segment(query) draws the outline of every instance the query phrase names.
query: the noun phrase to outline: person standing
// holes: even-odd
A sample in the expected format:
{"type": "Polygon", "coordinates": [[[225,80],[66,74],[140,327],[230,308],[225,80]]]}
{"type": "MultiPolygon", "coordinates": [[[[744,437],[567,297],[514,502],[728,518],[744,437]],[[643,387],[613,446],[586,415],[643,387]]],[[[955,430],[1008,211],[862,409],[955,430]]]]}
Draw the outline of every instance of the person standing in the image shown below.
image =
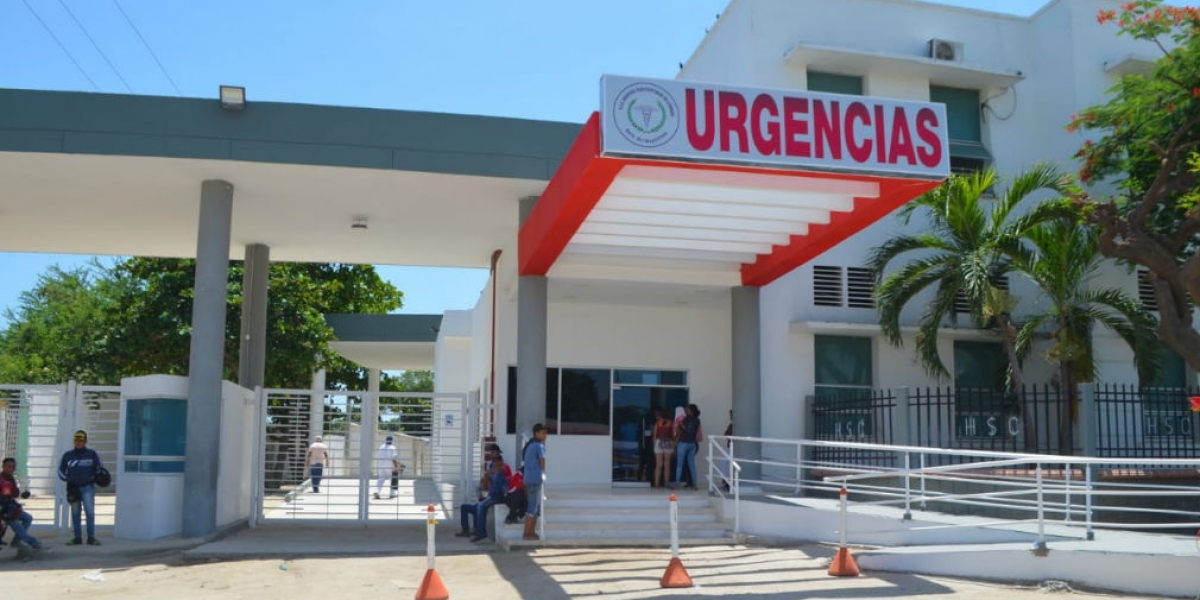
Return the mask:
{"type": "MultiPolygon", "coordinates": [[[[393,443],[394,439],[392,435],[387,435],[383,444],[378,448],[376,460],[377,460],[377,482],[376,491],[374,494],[374,499],[380,499],[383,486],[385,480],[398,476],[399,470],[399,464],[397,450],[393,443]]],[[[394,499],[398,490],[394,486],[389,497],[394,499]]]]}
{"type": "Polygon", "coordinates": [[[686,487],[690,489],[697,489],[698,475],[695,458],[699,443],[702,439],[701,425],[699,417],[700,411],[696,404],[688,404],[685,417],[680,424],[677,434],[676,461],[676,488],[682,480],[682,473],[685,462],[692,476],[692,481],[686,487]]]}
{"type": "Polygon", "coordinates": [[[666,409],[660,409],[659,417],[654,426],[654,439],[655,467],[652,486],[666,488],[670,480],[670,464],[672,455],[674,451],[674,426],[667,414],[666,409]]]}
{"type": "Polygon", "coordinates": [[[86,446],[88,438],[85,430],[77,430],[73,436],[74,448],[63,454],[58,471],[58,478],[67,483],[67,501],[71,507],[71,514],[74,537],[66,545],[79,545],[83,543],[81,521],[81,512],[86,513],[87,523],[87,545],[99,546],[100,542],[95,538],[95,485],[97,472],[103,467],[98,453],[86,446]]]}
{"type": "Polygon", "coordinates": [[[536,540],[540,539],[536,532],[537,521],[540,516],[543,485],[545,478],[545,466],[547,429],[543,423],[536,423],[532,430],[533,437],[525,446],[522,453],[523,465],[522,474],[527,497],[527,503],[523,539],[528,540],[536,540]]]}
{"type": "Polygon", "coordinates": [[[311,479],[312,490],[315,494],[320,492],[320,484],[322,480],[324,467],[329,459],[328,447],[323,441],[323,436],[317,435],[307,451],[306,461],[311,479]]]}
{"type": "Polygon", "coordinates": [[[32,524],[32,516],[24,510],[18,499],[28,498],[28,492],[21,493],[15,476],[16,460],[10,456],[3,459],[0,475],[0,522],[12,529],[15,537],[12,545],[16,547],[23,543],[36,550],[40,550],[42,546],[39,540],[29,534],[28,530],[32,524]]]}

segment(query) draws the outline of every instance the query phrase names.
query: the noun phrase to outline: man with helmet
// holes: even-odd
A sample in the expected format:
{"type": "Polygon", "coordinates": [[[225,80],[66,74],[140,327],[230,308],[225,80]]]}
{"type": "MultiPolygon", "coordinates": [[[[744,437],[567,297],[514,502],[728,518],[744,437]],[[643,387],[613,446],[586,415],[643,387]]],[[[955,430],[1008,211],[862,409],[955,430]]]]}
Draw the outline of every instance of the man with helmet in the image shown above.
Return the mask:
{"type": "Polygon", "coordinates": [[[87,515],[87,545],[99,546],[100,542],[95,538],[95,490],[98,474],[104,471],[99,455],[92,449],[87,447],[87,432],[79,429],[73,436],[74,448],[63,454],[58,471],[58,478],[67,483],[67,501],[71,507],[71,514],[74,537],[66,545],[79,545],[83,543],[81,521],[81,512],[87,515]]]}

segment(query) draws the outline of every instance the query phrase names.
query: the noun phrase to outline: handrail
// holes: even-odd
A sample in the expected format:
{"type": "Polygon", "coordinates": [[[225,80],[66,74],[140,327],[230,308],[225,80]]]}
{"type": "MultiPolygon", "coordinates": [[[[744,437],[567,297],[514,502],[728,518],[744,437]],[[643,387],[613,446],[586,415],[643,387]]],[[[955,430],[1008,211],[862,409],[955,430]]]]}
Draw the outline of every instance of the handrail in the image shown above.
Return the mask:
{"type": "Polygon", "coordinates": [[[747,481],[769,494],[817,490],[829,494],[845,484],[858,499],[856,505],[902,505],[905,519],[911,519],[913,503],[926,510],[931,503],[1034,513],[1026,522],[1037,523],[1035,550],[1045,550],[1046,524],[1051,518],[1065,526],[1082,528],[1086,539],[1094,539],[1094,528],[1184,529],[1200,516],[1200,511],[1143,506],[1118,499],[1136,497],[1194,497],[1195,485],[1099,480],[1096,474],[1111,470],[1118,474],[1130,467],[1145,469],[1200,469],[1199,458],[1139,458],[1089,457],[892,445],[874,443],[762,438],[742,436],[709,436],[710,491],[725,497],[712,473],[718,460],[730,465],[729,478],[734,480],[735,514],[740,517],[740,485],[747,481]],[[1096,512],[1125,515],[1126,523],[1096,521],[1096,512]],[[761,448],[761,454],[739,456],[737,450],[753,445],[761,448]],[[745,479],[743,468],[750,464],[758,465],[754,479],[745,479]],[[944,490],[927,482],[955,482],[959,489],[944,490]],[[812,459],[805,449],[829,450],[812,459]],[[1107,503],[1097,503],[1096,498],[1109,498],[1107,503]]]}
{"type": "Polygon", "coordinates": [[[732,450],[732,440],[727,436],[709,436],[710,451],[708,455],[709,468],[708,485],[710,493],[715,493],[724,498],[724,493],[716,483],[713,476],[714,464],[714,453],[718,453],[730,470],[726,475],[734,501],[734,535],[740,537],[740,476],[742,467],[734,457],[732,450]],[[723,439],[729,442],[728,450],[719,442],[723,439]]]}

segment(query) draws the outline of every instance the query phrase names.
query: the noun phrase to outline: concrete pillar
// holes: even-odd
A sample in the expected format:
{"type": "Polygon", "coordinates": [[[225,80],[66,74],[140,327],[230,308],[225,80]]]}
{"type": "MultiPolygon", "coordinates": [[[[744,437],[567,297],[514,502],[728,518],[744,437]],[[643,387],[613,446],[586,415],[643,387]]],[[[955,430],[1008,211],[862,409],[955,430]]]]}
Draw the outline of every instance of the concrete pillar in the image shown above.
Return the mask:
{"type": "Polygon", "coordinates": [[[379,466],[375,464],[376,448],[383,440],[375,440],[374,435],[377,428],[378,416],[378,401],[377,394],[379,390],[380,370],[372,367],[368,372],[368,393],[363,398],[361,405],[360,440],[359,450],[361,459],[360,464],[360,471],[363,475],[359,479],[359,491],[361,500],[359,504],[359,519],[364,522],[369,520],[369,496],[371,487],[374,483],[374,477],[378,476],[379,466]]]}
{"type": "MultiPolygon", "coordinates": [[[[533,424],[546,421],[547,319],[547,297],[548,281],[545,276],[525,275],[518,278],[517,377],[516,428],[514,460],[520,462],[520,451],[524,441],[523,436],[531,434],[533,424]]],[[[520,215],[522,224],[528,216],[537,202],[537,197],[521,198],[520,215]]]]}
{"type": "Polygon", "coordinates": [[[242,293],[243,298],[241,320],[238,383],[244,387],[251,389],[264,385],[269,273],[269,247],[262,244],[250,244],[245,247],[244,267],[242,293]]]}
{"type": "MultiPolygon", "coordinates": [[[[321,369],[313,374],[311,388],[309,414],[309,433],[308,440],[310,444],[316,436],[323,435],[324,407],[326,380],[326,369],[321,369]]],[[[331,477],[334,474],[330,465],[326,465],[331,477]]],[[[345,452],[349,454],[349,448],[345,448],[345,452]]],[[[343,468],[350,465],[345,465],[343,460],[343,468]]]]}
{"type": "Polygon", "coordinates": [[[190,343],[186,457],[184,477],[182,536],[189,537],[208,535],[216,531],[217,482],[220,455],[221,405],[221,390],[223,375],[229,253],[233,192],[233,185],[223,180],[204,180],[201,187],[191,339],[190,343]]]}
{"type": "MultiPolygon", "coordinates": [[[[761,437],[762,427],[760,337],[760,288],[756,286],[740,286],[731,289],[733,423],[735,436],[761,437]]],[[[761,459],[761,444],[738,442],[738,458],[754,460],[761,459]]],[[[741,478],[751,480],[761,480],[761,465],[754,462],[742,464],[741,478]]]]}

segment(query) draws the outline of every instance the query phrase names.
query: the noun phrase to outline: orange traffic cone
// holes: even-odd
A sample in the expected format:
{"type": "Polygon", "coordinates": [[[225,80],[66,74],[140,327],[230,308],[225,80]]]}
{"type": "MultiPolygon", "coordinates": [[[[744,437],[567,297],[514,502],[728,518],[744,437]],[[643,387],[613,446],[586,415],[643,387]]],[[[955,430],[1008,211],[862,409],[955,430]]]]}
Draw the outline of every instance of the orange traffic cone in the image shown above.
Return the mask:
{"type": "Polygon", "coordinates": [[[435,569],[428,569],[415,595],[415,600],[448,600],[450,596],[448,591],[435,569]]]}
{"type": "Polygon", "coordinates": [[[678,556],[672,557],[666,570],[661,579],[660,584],[662,588],[688,588],[694,586],[692,581],[678,556]]]}
{"type": "Polygon", "coordinates": [[[839,550],[831,563],[827,575],[843,577],[859,576],[860,572],[854,559],[846,547],[842,546],[839,550]]]}

